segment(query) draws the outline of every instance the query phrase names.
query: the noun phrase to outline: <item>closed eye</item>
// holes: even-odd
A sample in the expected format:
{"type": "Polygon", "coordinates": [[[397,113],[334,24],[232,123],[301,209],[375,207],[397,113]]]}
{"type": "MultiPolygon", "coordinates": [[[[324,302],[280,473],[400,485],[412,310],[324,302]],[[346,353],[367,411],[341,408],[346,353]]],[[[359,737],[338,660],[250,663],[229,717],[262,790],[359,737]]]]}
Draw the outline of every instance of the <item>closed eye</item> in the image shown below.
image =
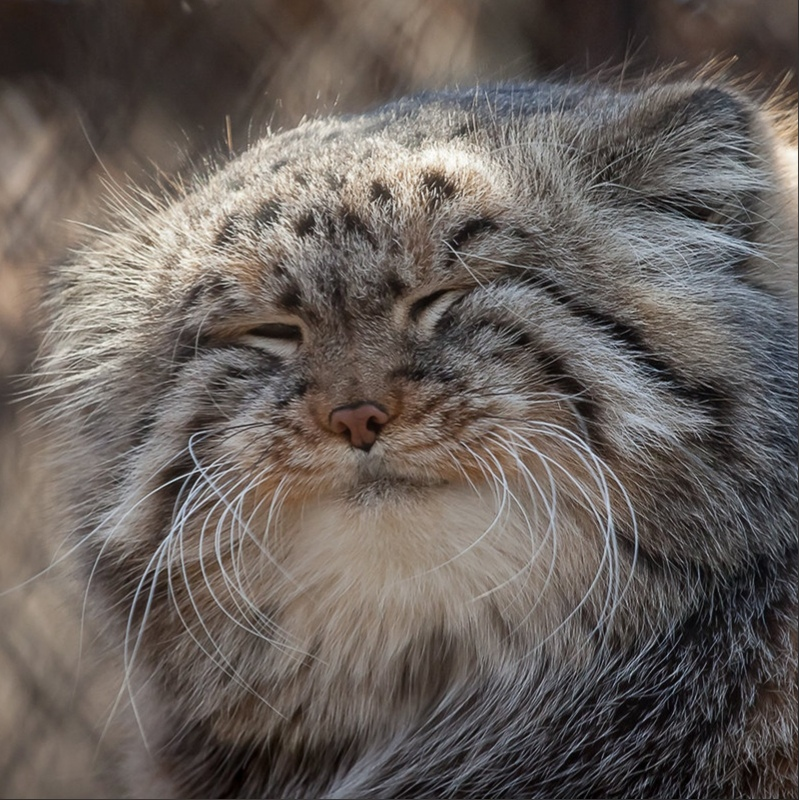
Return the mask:
{"type": "Polygon", "coordinates": [[[449,288],[435,291],[418,299],[411,304],[408,311],[408,318],[413,323],[423,332],[431,333],[442,316],[468,293],[466,289],[450,289],[449,288]]]}
{"type": "Polygon", "coordinates": [[[409,317],[411,321],[416,322],[421,317],[424,312],[430,308],[443,297],[453,291],[448,289],[443,289],[432,293],[417,300],[409,307],[409,317]]]}
{"type": "Polygon", "coordinates": [[[262,350],[277,356],[292,356],[297,352],[303,341],[303,331],[300,325],[281,322],[272,322],[258,325],[248,329],[240,335],[240,342],[245,346],[262,350]]]}
{"type": "Polygon", "coordinates": [[[282,323],[266,323],[250,329],[245,333],[248,336],[299,343],[302,339],[302,332],[300,326],[282,323]]]}

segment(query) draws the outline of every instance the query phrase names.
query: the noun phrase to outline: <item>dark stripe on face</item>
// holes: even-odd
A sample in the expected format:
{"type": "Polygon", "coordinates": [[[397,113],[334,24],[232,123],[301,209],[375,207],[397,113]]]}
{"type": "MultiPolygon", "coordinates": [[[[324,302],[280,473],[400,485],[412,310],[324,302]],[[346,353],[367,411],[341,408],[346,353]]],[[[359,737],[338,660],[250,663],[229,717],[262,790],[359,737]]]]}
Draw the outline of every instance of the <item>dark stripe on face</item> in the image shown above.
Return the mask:
{"type": "Polygon", "coordinates": [[[488,218],[476,218],[468,221],[455,231],[449,238],[445,240],[445,245],[447,252],[447,263],[453,262],[455,258],[455,254],[470,240],[484,233],[497,230],[498,226],[496,222],[488,218]]]}
{"type": "Polygon", "coordinates": [[[569,371],[567,363],[560,355],[547,351],[536,349],[540,359],[540,365],[548,382],[568,400],[582,422],[592,445],[597,452],[601,452],[605,443],[598,414],[599,405],[595,397],[588,387],[573,374],[569,371]]]}
{"type": "Polygon", "coordinates": [[[132,448],[136,448],[142,445],[149,437],[156,423],[157,417],[155,410],[151,409],[147,409],[139,416],[134,425],[131,442],[132,448]]]}
{"type": "Polygon", "coordinates": [[[181,304],[181,309],[185,311],[197,305],[200,301],[212,298],[217,298],[233,287],[222,275],[217,275],[209,274],[196,283],[189,291],[181,304]]]}
{"type": "MultiPolygon", "coordinates": [[[[417,382],[422,382],[432,380],[442,383],[451,383],[461,378],[460,374],[455,372],[452,367],[442,362],[440,358],[429,358],[417,362],[413,364],[400,367],[392,371],[390,375],[391,379],[401,379],[417,382]]],[[[453,392],[461,391],[460,387],[454,387],[453,392]]]]}
{"type": "Polygon", "coordinates": [[[130,623],[132,639],[145,642],[157,620],[158,610],[169,606],[169,593],[167,569],[163,561],[157,575],[154,574],[155,563],[150,564],[153,549],[163,540],[165,532],[159,526],[157,538],[150,542],[142,542],[143,548],[138,548],[135,555],[121,551],[106,542],[100,546],[101,539],[87,540],[87,549],[91,559],[91,589],[97,589],[102,592],[104,602],[110,602],[114,608],[120,609],[130,623]],[[152,603],[153,612],[147,615],[147,624],[142,624],[148,603],[152,603]],[[149,565],[149,572],[144,573],[149,565]]]}
{"type": "Polygon", "coordinates": [[[285,724],[288,733],[265,741],[258,739],[232,743],[219,740],[204,722],[176,725],[159,754],[160,766],[173,781],[179,796],[228,798],[247,797],[323,797],[334,775],[345,773],[359,749],[358,742],[342,734],[333,741],[308,741],[292,735],[303,718],[301,707],[288,715],[285,724]]]}
{"type": "Polygon", "coordinates": [[[419,317],[441,297],[448,293],[449,289],[443,289],[432,293],[414,302],[410,307],[408,314],[410,321],[418,321],[419,317]]]}
{"type": "Polygon", "coordinates": [[[206,351],[211,338],[206,334],[199,333],[194,330],[187,329],[182,331],[174,347],[172,355],[172,366],[179,367],[194,359],[199,353],[206,351]]]}
{"type": "Polygon", "coordinates": [[[505,323],[489,319],[480,319],[466,325],[467,327],[476,331],[485,330],[490,330],[497,340],[496,344],[498,352],[505,352],[507,348],[522,347],[527,347],[530,343],[530,338],[528,332],[517,325],[505,323]]]}
{"type": "Polygon", "coordinates": [[[200,402],[207,407],[199,409],[193,413],[183,427],[185,432],[189,437],[198,434],[197,439],[202,440],[212,433],[215,426],[219,423],[222,418],[221,412],[216,407],[208,407],[205,400],[200,402]]]}
{"type": "Polygon", "coordinates": [[[157,479],[157,490],[152,493],[152,507],[148,510],[152,515],[152,519],[158,523],[153,524],[150,531],[151,545],[156,545],[162,541],[168,529],[165,523],[173,520],[178,503],[186,498],[194,485],[200,478],[200,474],[189,451],[184,451],[160,472],[157,479]]]}
{"type": "Polygon", "coordinates": [[[303,380],[298,380],[288,384],[282,383],[279,392],[274,401],[274,407],[280,409],[287,407],[291,402],[304,396],[310,387],[310,382],[303,380]]]}
{"type": "Polygon", "coordinates": [[[750,192],[745,194],[740,202],[721,207],[716,198],[710,198],[706,204],[701,196],[687,195],[654,196],[646,198],[645,204],[660,212],[680,216],[709,226],[735,239],[742,241],[753,241],[756,233],[756,224],[752,210],[757,207],[758,199],[756,194],[750,192]]]}
{"type": "Polygon", "coordinates": [[[466,242],[470,239],[484,232],[497,230],[498,226],[493,220],[486,218],[481,218],[470,220],[454,233],[447,241],[447,245],[452,249],[457,250],[466,242]]]}
{"type": "Polygon", "coordinates": [[[673,394],[693,405],[703,409],[718,422],[725,423],[733,405],[733,399],[722,388],[692,381],[684,376],[664,358],[651,352],[641,334],[637,329],[573,297],[551,279],[538,275],[531,280],[532,284],[544,290],[552,299],[575,315],[587,321],[595,328],[602,330],[623,347],[649,378],[656,381],[673,394]]]}

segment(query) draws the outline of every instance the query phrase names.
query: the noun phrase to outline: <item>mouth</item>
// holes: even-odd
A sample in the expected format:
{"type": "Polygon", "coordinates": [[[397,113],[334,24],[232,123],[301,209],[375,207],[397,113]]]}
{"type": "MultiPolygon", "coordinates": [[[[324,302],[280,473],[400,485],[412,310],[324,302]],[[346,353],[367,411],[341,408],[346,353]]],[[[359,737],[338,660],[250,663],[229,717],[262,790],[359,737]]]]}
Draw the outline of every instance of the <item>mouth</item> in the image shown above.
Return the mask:
{"type": "Polygon", "coordinates": [[[416,470],[401,470],[388,465],[383,459],[367,458],[359,466],[348,495],[351,500],[359,504],[367,504],[417,496],[447,485],[449,481],[433,474],[416,470]]]}

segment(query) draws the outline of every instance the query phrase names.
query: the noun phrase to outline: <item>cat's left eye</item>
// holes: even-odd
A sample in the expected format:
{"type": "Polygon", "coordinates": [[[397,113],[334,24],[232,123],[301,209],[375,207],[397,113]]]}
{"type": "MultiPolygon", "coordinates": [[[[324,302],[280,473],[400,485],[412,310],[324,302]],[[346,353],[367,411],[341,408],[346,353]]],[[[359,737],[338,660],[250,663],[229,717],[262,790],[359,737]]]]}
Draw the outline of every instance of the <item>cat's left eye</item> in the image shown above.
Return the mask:
{"type": "Polygon", "coordinates": [[[467,294],[466,289],[442,289],[430,293],[414,301],[408,309],[408,317],[416,326],[430,333],[437,323],[450,308],[467,294]]]}

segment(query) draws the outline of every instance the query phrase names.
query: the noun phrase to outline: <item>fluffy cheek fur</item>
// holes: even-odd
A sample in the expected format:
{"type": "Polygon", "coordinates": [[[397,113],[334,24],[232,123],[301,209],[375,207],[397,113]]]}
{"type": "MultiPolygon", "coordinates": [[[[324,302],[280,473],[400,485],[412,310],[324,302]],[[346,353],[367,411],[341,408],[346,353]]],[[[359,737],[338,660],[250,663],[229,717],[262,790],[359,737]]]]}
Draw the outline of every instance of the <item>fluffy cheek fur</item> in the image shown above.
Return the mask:
{"type": "Polygon", "coordinates": [[[350,731],[353,735],[386,727],[397,713],[409,713],[436,692],[437,679],[408,678],[405,697],[397,681],[404,665],[436,675],[435,660],[446,661],[450,680],[480,667],[499,669],[555,636],[551,649],[559,650],[583,602],[591,604],[593,616],[612,600],[606,566],[610,556],[600,531],[591,538],[578,523],[560,525],[557,535],[542,520],[538,526],[517,505],[513,486],[482,488],[448,486],[382,501],[379,512],[364,503],[324,501],[254,511],[251,501],[228,507],[211,499],[193,515],[178,520],[159,547],[160,557],[143,571],[168,586],[173,610],[148,605],[148,591],[141,591],[128,634],[129,668],[135,669],[135,650],[141,635],[149,653],[158,653],[160,679],[178,682],[193,716],[216,718],[215,729],[227,739],[244,730],[269,731],[299,713],[322,731],[350,731]],[[369,697],[390,698],[385,707],[375,707],[369,697]]]}

